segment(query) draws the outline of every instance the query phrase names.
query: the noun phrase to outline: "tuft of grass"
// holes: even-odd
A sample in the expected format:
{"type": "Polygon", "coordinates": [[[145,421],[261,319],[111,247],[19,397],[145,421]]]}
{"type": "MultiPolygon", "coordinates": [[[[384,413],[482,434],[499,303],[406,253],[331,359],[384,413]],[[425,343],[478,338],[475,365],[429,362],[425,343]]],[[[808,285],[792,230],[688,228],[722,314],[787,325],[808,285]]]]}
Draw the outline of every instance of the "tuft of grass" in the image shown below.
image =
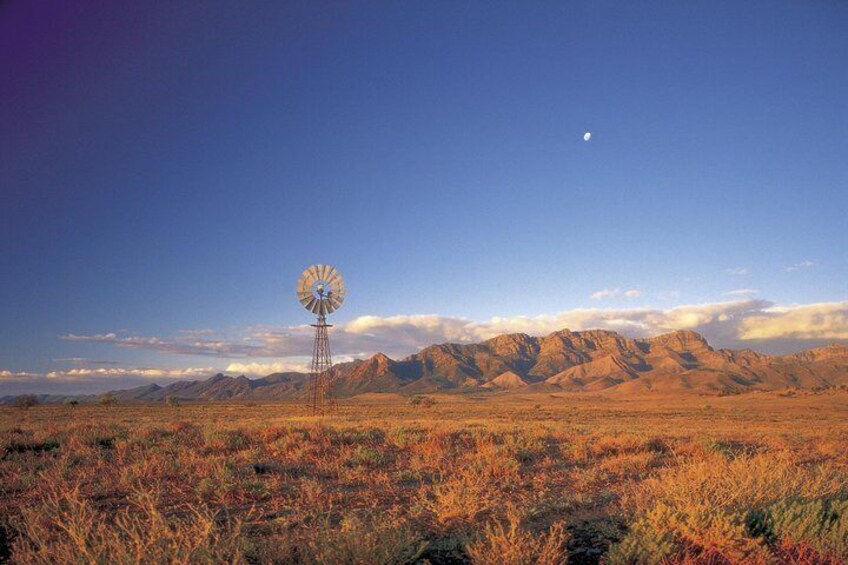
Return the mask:
{"type": "Polygon", "coordinates": [[[148,493],[137,493],[130,501],[129,505],[117,511],[99,509],[89,500],[82,496],[78,487],[68,491],[54,490],[47,494],[39,506],[22,510],[18,534],[11,544],[15,562],[40,564],[65,563],[176,563],[183,562],[232,563],[244,561],[240,545],[241,521],[223,516],[204,507],[188,506],[180,513],[164,514],[155,495],[148,493]]]}
{"type": "Polygon", "coordinates": [[[556,523],[545,532],[532,532],[522,527],[519,515],[515,509],[509,509],[505,521],[498,521],[489,523],[475,541],[466,547],[466,552],[474,565],[565,565],[568,560],[566,547],[569,537],[562,523],[556,523]]]}
{"type": "Polygon", "coordinates": [[[380,466],[384,460],[384,455],[375,448],[359,445],[354,450],[347,460],[346,459],[345,464],[351,467],[364,467],[375,468],[380,466]]]}
{"type": "Polygon", "coordinates": [[[793,561],[810,561],[823,564],[848,562],[848,500],[840,498],[823,498],[814,500],[781,500],[760,511],[754,512],[748,517],[748,526],[750,534],[763,537],[779,554],[794,556],[793,561]]]}

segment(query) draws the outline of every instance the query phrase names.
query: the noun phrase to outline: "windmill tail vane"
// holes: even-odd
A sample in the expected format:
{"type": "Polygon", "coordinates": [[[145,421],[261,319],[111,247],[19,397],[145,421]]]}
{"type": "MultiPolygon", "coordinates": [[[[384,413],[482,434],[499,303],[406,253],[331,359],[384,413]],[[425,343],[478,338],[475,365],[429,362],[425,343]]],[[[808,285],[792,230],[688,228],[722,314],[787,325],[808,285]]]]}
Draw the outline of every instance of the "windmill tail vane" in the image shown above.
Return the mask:
{"type": "Polygon", "coordinates": [[[332,325],[326,323],[326,317],[342,306],[346,293],[343,278],[335,267],[318,264],[307,268],[302,274],[297,285],[297,298],[305,308],[317,316],[317,322],[311,326],[315,328],[312,357],[309,379],[309,406],[313,415],[323,415],[331,403],[329,386],[332,374],[332,361],[328,330],[332,325]]]}

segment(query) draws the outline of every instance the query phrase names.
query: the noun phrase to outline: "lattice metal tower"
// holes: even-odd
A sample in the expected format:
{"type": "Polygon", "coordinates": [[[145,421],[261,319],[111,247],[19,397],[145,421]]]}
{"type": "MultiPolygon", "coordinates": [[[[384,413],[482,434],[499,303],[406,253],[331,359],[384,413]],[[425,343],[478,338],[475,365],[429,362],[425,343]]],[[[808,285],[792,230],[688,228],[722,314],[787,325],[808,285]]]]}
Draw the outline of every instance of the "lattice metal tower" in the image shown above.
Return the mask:
{"type": "Polygon", "coordinates": [[[343,279],[335,267],[319,264],[307,268],[302,274],[297,285],[297,295],[299,300],[308,310],[317,315],[317,323],[312,325],[315,329],[312,360],[308,386],[309,390],[309,404],[313,415],[323,415],[329,403],[332,371],[332,360],[328,333],[327,329],[332,326],[326,323],[326,316],[340,308],[344,300],[346,292],[343,279]]]}

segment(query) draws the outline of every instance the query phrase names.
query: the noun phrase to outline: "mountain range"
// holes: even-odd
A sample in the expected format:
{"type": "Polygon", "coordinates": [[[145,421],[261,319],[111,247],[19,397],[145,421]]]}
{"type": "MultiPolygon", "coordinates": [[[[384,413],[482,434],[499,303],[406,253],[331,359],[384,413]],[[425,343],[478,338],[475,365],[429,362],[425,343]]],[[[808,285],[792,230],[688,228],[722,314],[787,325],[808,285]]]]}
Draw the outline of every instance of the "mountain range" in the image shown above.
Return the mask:
{"type": "MultiPolygon", "coordinates": [[[[502,335],[477,344],[444,344],[431,346],[401,360],[393,360],[380,352],[368,359],[338,364],[333,368],[332,387],[334,396],[346,397],[375,392],[411,394],[451,391],[460,392],[478,391],[577,392],[602,391],[629,393],[656,392],[664,393],[687,392],[714,394],[734,394],[757,390],[814,389],[848,386],[848,345],[834,344],[789,355],[766,355],[750,350],[713,349],[700,334],[689,331],[677,331],[647,339],[629,339],[615,332],[602,330],[578,331],[561,330],[541,338],[519,333],[502,335]]],[[[178,382],[163,386],[155,384],[114,392],[119,401],[160,401],[170,396],[188,400],[268,400],[298,398],[305,395],[308,376],[302,373],[275,373],[262,378],[232,377],[219,374],[202,381],[178,382]]],[[[58,402],[67,397],[43,395],[42,402],[58,402]]],[[[75,397],[85,402],[95,397],[75,397]]],[[[12,397],[3,397],[0,402],[8,402],[12,397]]]]}

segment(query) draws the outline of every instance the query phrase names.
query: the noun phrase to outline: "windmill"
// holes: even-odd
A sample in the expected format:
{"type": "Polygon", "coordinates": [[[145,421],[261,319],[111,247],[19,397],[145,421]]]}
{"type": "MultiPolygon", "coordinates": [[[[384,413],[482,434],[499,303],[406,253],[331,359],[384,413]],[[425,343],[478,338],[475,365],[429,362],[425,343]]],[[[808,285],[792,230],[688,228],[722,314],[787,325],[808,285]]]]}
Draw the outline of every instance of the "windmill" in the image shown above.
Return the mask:
{"type": "Polygon", "coordinates": [[[328,389],[329,373],[332,367],[332,361],[327,328],[333,327],[326,323],[326,316],[340,308],[344,300],[346,292],[343,279],[339,272],[332,266],[318,264],[309,267],[302,274],[297,285],[297,298],[305,308],[317,316],[317,323],[311,325],[315,328],[315,333],[309,383],[309,401],[313,415],[323,415],[329,394],[328,389]]]}

